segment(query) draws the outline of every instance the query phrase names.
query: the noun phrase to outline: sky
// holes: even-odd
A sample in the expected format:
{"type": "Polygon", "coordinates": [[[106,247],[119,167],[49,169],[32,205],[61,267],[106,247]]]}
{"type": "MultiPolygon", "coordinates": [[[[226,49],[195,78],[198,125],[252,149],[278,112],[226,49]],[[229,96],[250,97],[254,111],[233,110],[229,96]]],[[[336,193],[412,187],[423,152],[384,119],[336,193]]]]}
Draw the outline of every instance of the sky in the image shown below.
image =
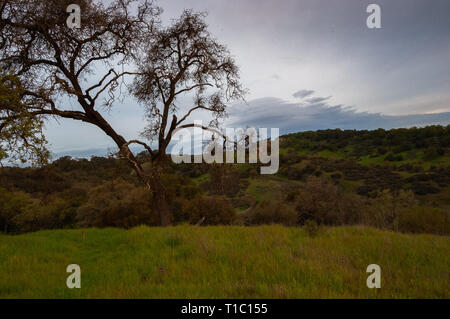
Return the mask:
{"type": "MultiPolygon", "coordinates": [[[[229,105],[229,117],[223,125],[230,127],[278,127],[281,133],[330,128],[353,129],[368,129],[419,126],[450,123],[450,0],[338,0],[161,0],[156,3],[164,9],[163,21],[167,23],[188,8],[209,13],[206,20],[213,35],[230,50],[240,69],[242,83],[249,91],[245,103],[229,105]],[[381,29],[369,29],[366,24],[367,6],[376,2],[381,8],[381,29]]],[[[103,152],[107,149],[114,149],[112,141],[96,128],[68,120],[47,122],[47,137],[54,153],[74,155],[103,152]]],[[[127,138],[135,138],[144,126],[142,109],[133,98],[128,97],[117,103],[107,116],[115,129],[127,138]]],[[[182,110],[190,106],[190,99],[179,102],[182,110]]],[[[200,114],[196,119],[207,119],[200,114]]]]}

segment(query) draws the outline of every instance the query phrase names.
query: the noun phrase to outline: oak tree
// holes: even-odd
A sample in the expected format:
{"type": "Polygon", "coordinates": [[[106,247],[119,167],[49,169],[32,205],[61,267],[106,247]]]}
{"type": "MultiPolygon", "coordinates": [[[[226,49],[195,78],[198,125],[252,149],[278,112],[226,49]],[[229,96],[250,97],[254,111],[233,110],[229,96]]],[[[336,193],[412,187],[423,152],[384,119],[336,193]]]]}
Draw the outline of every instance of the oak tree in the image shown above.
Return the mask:
{"type": "Polygon", "coordinates": [[[244,92],[239,82],[238,68],[225,47],[216,41],[209,33],[202,14],[185,11],[180,18],[165,28],[159,20],[161,9],[148,0],[115,0],[106,5],[99,1],[78,0],[81,11],[81,28],[69,28],[66,21],[68,16],[66,9],[72,0],[0,0],[0,94],[0,157],[17,153],[21,159],[46,158],[35,154],[45,155],[45,139],[42,134],[42,122],[50,117],[71,119],[88,123],[97,127],[112,139],[119,149],[119,155],[126,159],[152,194],[163,225],[169,225],[172,219],[161,180],[168,145],[176,129],[195,126],[187,121],[195,111],[210,111],[217,120],[225,115],[226,101],[241,98],[244,92]],[[112,107],[117,99],[118,86],[125,77],[135,77],[130,90],[145,107],[148,123],[143,136],[157,143],[153,150],[146,141],[136,139],[127,140],[105,119],[103,107],[112,107]],[[151,165],[145,168],[129,148],[132,143],[143,146],[150,155],[151,165]],[[194,98],[192,107],[178,118],[177,97],[191,93],[194,98]],[[74,101],[74,107],[66,105],[68,101],[74,101]]]}
{"type": "Polygon", "coordinates": [[[178,20],[168,27],[159,29],[153,34],[144,58],[138,62],[138,74],[135,78],[132,89],[133,93],[144,106],[149,121],[143,134],[148,140],[156,140],[158,147],[158,151],[153,151],[149,146],[145,145],[151,157],[152,164],[150,181],[155,192],[155,200],[160,209],[167,205],[160,176],[165,164],[167,148],[176,130],[191,128],[198,126],[202,129],[214,131],[220,134],[218,128],[220,121],[226,114],[226,106],[228,101],[242,99],[246,90],[240,85],[238,67],[226,47],[213,38],[208,31],[204,18],[205,13],[194,13],[186,9],[178,20]],[[207,111],[213,117],[208,126],[198,125],[192,122],[194,112],[207,111]],[[178,117],[180,111],[177,106],[178,99],[183,96],[192,100],[190,106],[178,117]]]}

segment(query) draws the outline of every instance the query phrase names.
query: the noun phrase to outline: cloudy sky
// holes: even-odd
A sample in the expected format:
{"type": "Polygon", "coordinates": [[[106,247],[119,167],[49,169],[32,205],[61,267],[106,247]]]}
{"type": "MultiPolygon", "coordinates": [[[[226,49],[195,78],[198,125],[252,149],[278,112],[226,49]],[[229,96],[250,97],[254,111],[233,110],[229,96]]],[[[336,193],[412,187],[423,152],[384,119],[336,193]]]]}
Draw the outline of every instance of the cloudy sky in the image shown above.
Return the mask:
{"type": "MultiPolygon", "coordinates": [[[[450,124],[450,0],[338,0],[161,0],[157,3],[164,9],[163,21],[179,16],[185,7],[208,12],[207,22],[213,35],[228,47],[240,67],[242,82],[249,90],[247,104],[231,105],[227,126],[279,127],[282,133],[305,130],[335,128],[373,129],[435,124],[450,124]],[[371,2],[381,6],[381,29],[370,29],[366,27],[367,7],[371,2]]],[[[55,153],[69,153],[75,150],[95,149],[113,147],[111,141],[96,129],[81,124],[63,121],[47,123],[48,138],[55,153]]],[[[118,103],[108,117],[120,133],[129,138],[136,137],[143,126],[142,110],[130,97],[118,103]]],[[[184,102],[188,108],[189,100],[184,102]]]]}

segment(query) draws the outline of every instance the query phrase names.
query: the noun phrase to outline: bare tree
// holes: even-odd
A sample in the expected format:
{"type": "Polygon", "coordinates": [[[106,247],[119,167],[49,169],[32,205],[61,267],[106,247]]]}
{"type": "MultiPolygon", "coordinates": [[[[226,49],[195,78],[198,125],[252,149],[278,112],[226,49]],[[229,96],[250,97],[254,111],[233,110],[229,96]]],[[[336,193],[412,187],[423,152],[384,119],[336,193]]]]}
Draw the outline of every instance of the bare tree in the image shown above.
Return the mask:
{"type": "MultiPolygon", "coordinates": [[[[225,114],[225,100],[238,98],[244,93],[238,81],[237,68],[224,47],[216,42],[207,31],[202,15],[187,11],[170,27],[162,28],[158,19],[161,10],[148,0],[115,0],[105,7],[100,1],[78,0],[82,14],[81,29],[68,29],[66,8],[72,0],[0,0],[0,69],[3,88],[13,95],[18,94],[20,103],[0,103],[0,137],[10,140],[19,138],[26,148],[44,142],[40,135],[43,120],[49,117],[72,119],[95,125],[112,139],[119,149],[120,155],[126,158],[139,177],[153,194],[163,225],[171,224],[171,217],[160,178],[167,147],[176,128],[194,126],[186,122],[193,111],[202,109],[214,113],[217,119],[225,114]],[[114,129],[102,114],[101,106],[111,107],[116,98],[117,88],[125,76],[136,76],[132,90],[136,97],[145,104],[149,122],[146,132],[149,137],[156,132],[158,145],[154,151],[145,142],[137,140],[127,140],[114,129]],[[175,102],[179,94],[195,92],[195,105],[179,119],[175,116],[176,109],[175,102]],[[143,145],[152,157],[151,170],[145,171],[130,149],[130,144],[143,145]],[[21,129],[26,118],[29,125],[27,134],[8,134],[21,129]],[[76,109],[62,105],[68,98],[76,102],[76,109]],[[138,70],[131,67],[137,60],[138,70]],[[102,105],[98,100],[106,95],[102,105]],[[98,74],[99,70],[105,70],[103,74],[98,74]],[[210,93],[214,87],[216,92],[210,93]]],[[[5,148],[11,152],[17,151],[17,147],[5,148]]],[[[22,152],[22,158],[27,154],[22,152]]]]}
{"type": "MultiPolygon", "coordinates": [[[[139,101],[144,105],[149,121],[145,130],[142,135],[151,140],[156,140],[158,145],[158,151],[152,151],[149,146],[145,146],[151,157],[152,166],[150,180],[155,193],[155,199],[159,209],[165,210],[167,205],[160,175],[163,169],[166,158],[166,151],[176,129],[189,128],[197,126],[190,121],[194,112],[206,111],[210,113],[213,119],[208,126],[199,126],[205,130],[210,130],[221,133],[213,127],[218,127],[220,119],[226,115],[226,103],[231,100],[243,99],[245,92],[240,83],[238,68],[226,48],[215,40],[208,31],[204,19],[205,13],[197,13],[187,10],[172,25],[166,28],[162,28],[153,34],[145,58],[138,62],[139,73],[135,78],[132,91],[139,101]],[[184,95],[192,97],[192,104],[180,118],[176,117],[179,111],[176,104],[177,98],[184,95]]],[[[170,216],[168,208],[167,213],[162,217],[163,223],[167,223],[170,216]]]]}

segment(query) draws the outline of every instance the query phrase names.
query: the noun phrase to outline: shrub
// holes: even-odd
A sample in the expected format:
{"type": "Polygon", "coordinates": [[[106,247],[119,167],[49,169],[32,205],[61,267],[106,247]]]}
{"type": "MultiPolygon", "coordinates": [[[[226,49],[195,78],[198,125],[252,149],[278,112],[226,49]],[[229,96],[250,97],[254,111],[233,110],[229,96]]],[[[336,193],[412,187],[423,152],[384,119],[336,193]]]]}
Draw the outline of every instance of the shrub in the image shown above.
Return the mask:
{"type": "Polygon", "coordinates": [[[376,197],[369,200],[366,211],[365,209],[363,220],[365,224],[380,228],[385,228],[397,230],[399,225],[399,217],[404,211],[412,208],[415,204],[414,194],[409,190],[397,190],[393,191],[389,190],[384,190],[379,192],[376,197]]]}
{"type": "Polygon", "coordinates": [[[312,220],[307,220],[304,225],[305,229],[307,233],[310,237],[314,237],[318,234],[319,230],[319,226],[316,221],[312,220]]]}
{"type": "Polygon", "coordinates": [[[440,156],[444,155],[445,152],[442,149],[434,147],[430,147],[426,149],[424,153],[424,159],[429,161],[437,158],[440,156]]]}
{"type": "Polygon", "coordinates": [[[383,155],[387,153],[387,149],[383,147],[381,147],[377,149],[377,152],[379,155],[383,155]]]}
{"type": "Polygon", "coordinates": [[[44,203],[36,201],[35,205],[27,207],[27,208],[23,213],[16,216],[15,221],[21,232],[26,232],[37,231],[43,229],[54,229],[71,228],[75,226],[77,208],[68,200],[59,197],[55,197],[44,203]]]}
{"type": "Polygon", "coordinates": [[[298,219],[298,215],[295,209],[278,200],[263,200],[249,210],[247,217],[247,222],[254,225],[265,224],[280,224],[288,226],[296,225],[298,219]]]}
{"type": "Polygon", "coordinates": [[[107,182],[91,190],[88,201],[78,209],[77,214],[78,225],[82,227],[119,227],[128,228],[143,224],[152,225],[158,225],[159,221],[158,214],[152,210],[152,199],[150,194],[145,188],[136,186],[120,179],[111,182],[107,182]]]}
{"type": "Polygon", "coordinates": [[[289,202],[294,202],[294,201],[299,194],[300,193],[298,189],[291,191],[286,195],[286,201],[289,202]]]}
{"type": "Polygon", "coordinates": [[[232,206],[235,208],[246,209],[253,206],[254,205],[256,201],[254,197],[254,196],[245,193],[241,196],[234,197],[231,201],[232,201],[232,206]]]}
{"type": "Polygon", "coordinates": [[[188,201],[185,201],[182,208],[182,212],[184,216],[184,219],[190,223],[195,224],[204,218],[202,225],[232,224],[236,217],[235,211],[227,199],[219,197],[214,197],[198,196],[193,199],[188,201]]]}
{"type": "Polygon", "coordinates": [[[295,203],[295,207],[299,214],[299,223],[303,224],[308,220],[314,220],[317,224],[335,225],[354,224],[360,222],[360,213],[363,209],[364,205],[364,200],[358,195],[347,194],[339,190],[338,186],[326,178],[309,177],[304,187],[300,192],[295,203]]]}
{"type": "Polygon", "coordinates": [[[403,161],[403,156],[401,155],[395,155],[391,153],[389,154],[384,158],[386,162],[387,161],[403,161]]]}
{"type": "Polygon", "coordinates": [[[420,233],[433,233],[443,235],[450,235],[450,212],[438,208],[417,206],[412,208],[402,211],[399,217],[399,221],[398,230],[403,232],[420,233]]]}
{"type": "Polygon", "coordinates": [[[441,190],[437,187],[431,182],[423,182],[419,181],[413,183],[412,188],[415,194],[419,195],[434,194],[441,192],[439,191],[441,190]]]}
{"type": "Polygon", "coordinates": [[[17,217],[25,213],[25,212],[33,207],[36,201],[31,198],[28,194],[21,192],[10,192],[3,188],[0,188],[0,231],[6,233],[17,232],[21,229],[17,222],[17,217]]]}
{"type": "Polygon", "coordinates": [[[209,171],[210,179],[208,186],[208,190],[211,195],[220,195],[235,196],[239,192],[240,188],[240,170],[234,169],[231,165],[223,164],[215,164],[211,166],[209,171]]]}

